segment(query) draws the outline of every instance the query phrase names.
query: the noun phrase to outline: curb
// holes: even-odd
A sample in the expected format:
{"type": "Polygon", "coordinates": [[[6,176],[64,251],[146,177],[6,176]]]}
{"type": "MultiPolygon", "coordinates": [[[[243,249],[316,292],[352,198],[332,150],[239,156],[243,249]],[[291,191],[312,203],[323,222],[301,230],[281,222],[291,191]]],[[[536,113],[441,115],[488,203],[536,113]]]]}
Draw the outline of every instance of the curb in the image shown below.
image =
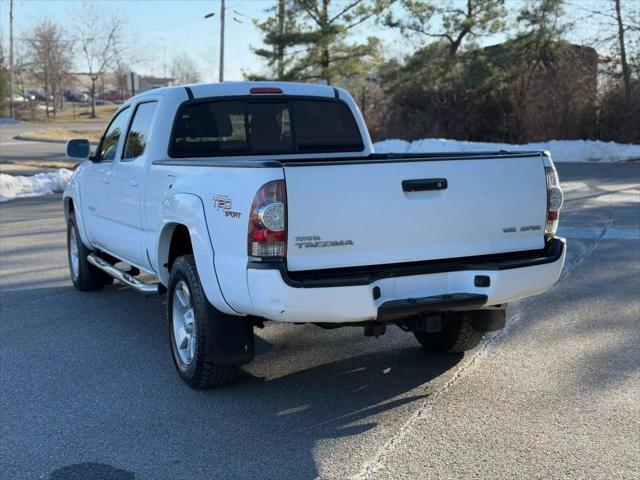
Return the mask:
{"type": "MultiPolygon", "coordinates": [[[[66,144],[68,140],[41,139],[43,138],[32,137],[23,135],[17,135],[13,137],[13,139],[22,141],[37,142],[47,143],[60,144],[66,144]]],[[[91,145],[95,146],[99,142],[90,142],[91,145]]]]}

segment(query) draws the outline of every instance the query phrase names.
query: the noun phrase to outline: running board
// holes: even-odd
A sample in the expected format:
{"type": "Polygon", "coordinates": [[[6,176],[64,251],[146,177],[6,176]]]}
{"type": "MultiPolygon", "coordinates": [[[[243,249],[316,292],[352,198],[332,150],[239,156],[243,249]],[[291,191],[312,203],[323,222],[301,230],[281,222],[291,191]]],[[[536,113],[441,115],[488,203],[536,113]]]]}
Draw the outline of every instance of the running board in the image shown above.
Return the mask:
{"type": "Polygon", "coordinates": [[[143,282],[129,274],[117,268],[103,259],[92,253],[87,256],[88,262],[109,275],[139,292],[145,294],[159,294],[159,283],[147,283],[143,282]]]}

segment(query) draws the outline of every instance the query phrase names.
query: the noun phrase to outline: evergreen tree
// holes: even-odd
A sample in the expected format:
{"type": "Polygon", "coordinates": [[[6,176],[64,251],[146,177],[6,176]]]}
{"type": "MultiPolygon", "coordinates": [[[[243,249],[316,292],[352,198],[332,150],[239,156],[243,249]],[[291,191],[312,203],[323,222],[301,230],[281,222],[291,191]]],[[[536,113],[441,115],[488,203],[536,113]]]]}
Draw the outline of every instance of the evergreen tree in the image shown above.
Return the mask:
{"type": "Polygon", "coordinates": [[[369,64],[376,61],[381,57],[379,40],[373,36],[361,43],[348,42],[348,38],[352,29],[381,13],[385,6],[390,4],[392,0],[354,0],[346,4],[338,0],[279,0],[278,5],[272,9],[273,15],[258,25],[264,33],[264,42],[273,49],[258,49],[254,52],[266,59],[273,72],[273,78],[286,80],[323,81],[330,83],[344,80],[367,71],[369,64]]]}
{"type": "MultiPolygon", "coordinates": [[[[2,45],[0,43],[0,106],[9,93],[9,88],[8,83],[9,79],[8,70],[5,61],[2,45]]],[[[0,109],[0,115],[5,115],[1,108],[0,109]]],[[[14,100],[10,98],[9,101],[11,102],[14,100]]]]}
{"type": "Polygon", "coordinates": [[[386,16],[385,23],[389,26],[399,29],[409,36],[427,37],[431,42],[436,41],[445,47],[448,57],[452,58],[456,56],[462,45],[467,40],[502,31],[506,28],[505,18],[507,12],[504,6],[505,0],[468,0],[463,4],[450,0],[400,0],[405,15],[398,20],[390,13],[386,16]],[[439,26],[433,26],[439,22],[439,26]]]}
{"type": "MultiPolygon", "coordinates": [[[[264,44],[269,48],[262,48],[254,49],[254,53],[266,60],[267,66],[272,70],[267,77],[279,80],[291,80],[291,73],[287,66],[292,59],[293,55],[290,48],[300,43],[302,35],[298,21],[299,11],[294,1],[290,0],[278,0],[277,5],[267,10],[271,14],[264,22],[256,22],[257,27],[262,31],[264,44]]],[[[249,78],[258,79],[264,77],[256,74],[250,74],[249,78]]]]}

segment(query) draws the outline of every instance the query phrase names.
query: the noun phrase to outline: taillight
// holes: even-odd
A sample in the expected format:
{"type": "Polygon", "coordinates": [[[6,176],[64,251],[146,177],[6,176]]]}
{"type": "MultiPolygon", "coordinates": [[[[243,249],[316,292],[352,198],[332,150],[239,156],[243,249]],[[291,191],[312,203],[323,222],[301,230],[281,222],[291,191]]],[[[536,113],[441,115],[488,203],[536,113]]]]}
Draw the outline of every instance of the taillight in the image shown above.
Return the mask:
{"type": "Polygon", "coordinates": [[[545,235],[554,236],[557,230],[560,210],[563,204],[564,196],[561,188],[556,170],[553,166],[545,166],[547,193],[547,215],[545,227],[545,235]]]}
{"type": "Polygon", "coordinates": [[[286,202],[286,193],[284,180],[278,180],[267,183],[260,188],[254,198],[249,219],[248,238],[248,256],[272,259],[286,257],[287,233],[286,202]]]}

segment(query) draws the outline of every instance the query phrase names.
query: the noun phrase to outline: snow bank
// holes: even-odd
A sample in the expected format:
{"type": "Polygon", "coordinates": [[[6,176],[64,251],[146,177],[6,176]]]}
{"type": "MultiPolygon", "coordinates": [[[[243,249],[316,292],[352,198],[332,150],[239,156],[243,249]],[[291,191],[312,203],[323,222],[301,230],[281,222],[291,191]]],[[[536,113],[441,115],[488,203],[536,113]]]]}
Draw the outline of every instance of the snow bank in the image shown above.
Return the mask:
{"type": "Polygon", "coordinates": [[[620,144],[613,142],[574,140],[553,140],[546,142],[517,145],[498,143],[471,142],[441,139],[432,139],[428,138],[411,142],[400,140],[385,140],[374,144],[375,152],[382,153],[459,152],[493,150],[546,150],[550,151],[554,162],[615,162],[640,158],[640,145],[620,144]]]}
{"type": "Polygon", "coordinates": [[[15,198],[33,196],[39,196],[54,193],[58,193],[63,192],[66,185],[73,175],[73,171],[66,169],[59,169],[55,171],[37,174],[32,176],[16,176],[5,174],[0,174],[0,202],[4,202],[15,198]]]}

